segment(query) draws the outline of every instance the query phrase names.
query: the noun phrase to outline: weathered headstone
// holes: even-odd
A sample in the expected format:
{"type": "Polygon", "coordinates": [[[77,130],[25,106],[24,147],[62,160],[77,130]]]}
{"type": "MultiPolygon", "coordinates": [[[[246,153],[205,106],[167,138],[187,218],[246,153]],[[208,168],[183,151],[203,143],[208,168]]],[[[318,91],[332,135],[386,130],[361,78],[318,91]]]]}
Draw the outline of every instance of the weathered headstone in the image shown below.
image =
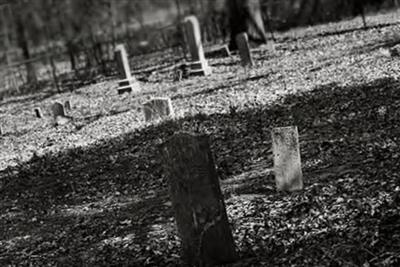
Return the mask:
{"type": "Polygon", "coordinates": [[[242,67],[243,66],[253,66],[253,62],[250,50],[249,42],[248,41],[248,37],[247,33],[244,32],[237,35],[236,36],[236,42],[241,60],[242,67]]]}
{"type": "Polygon", "coordinates": [[[295,191],[303,189],[303,178],[302,174],[300,153],[297,127],[284,127],[280,128],[274,128],[272,131],[272,136],[274,160],[274,167],[277,189],[281,191],[295,191]]]}
{"type": "Polygon", "coordinates": [[[65,117],[65,112],[64,107],[61,103],[57,102],[56,102],[52,105],[51,109],[53,114],[53,118],[55,119],[60,116],[61,117],[65,117]]]}
{"type": "Polygon", "coordinates": [[[35,115],[36,117],[40,119],[40,118],[44,117],[42,115],[41,109],[40,108],[36,108],[34,109],[35,115]]]}
{"type": "Polygon", "coordinates": [[[118,71],[120,80],[119,83],[118,94],[122,94],[126,92],[131,92],[138,89],[138,83],[134,76],[131,75],[131,72],[129,64],[128,56],[125,48],[123,44],[120,44],[116,46],[114,54],[115,60],[117,64],[118,71]]]}
{"type": "Polygon", "coordinates": [[[174,111],[172,105],[172,103],[170,98],[154,98],[143,105],[144,114],[146,122],[158,119],[161,119],[170,117],[174,117],[174,111]]]}
{"type": "Polygon", "coordinates": [[[218,178],[209,143],[209,138],[206,136],[195,136],[185,133],[180,133],[175,135],[164,144],[161,149],[162,159],[163,164],[170,187],[170,192],[172,204],[175,212],[175,217],[179,234],[182,242],[182,258],[191,266],[212,266],[232,262],[236,260],[237,256],[231,231],[229,225],[224,200],[221,191],[218,178]]]}
{"type": "Polygon", "coordinates": [[[0,136],[4,134],[4,132],[2,126],[0,126],[0,136]]]}
{"type": "Polygon", "coordinates": [[[70,100],[66,100],[68,101],[65,101],[64,106],[66,110],[71,111],[71,104],[70,100]]]}
{"type": "Polygon", "coordinates": [[[211,69],[208,65],[207,61],[205,58],[204,52],[201,39],[201,34],[200,27],[198,19],[194,16],[189,16],[184,19],[186,37],[191,57],[190,68],[190,74],[197,75],[211,75],[211,69]]]}

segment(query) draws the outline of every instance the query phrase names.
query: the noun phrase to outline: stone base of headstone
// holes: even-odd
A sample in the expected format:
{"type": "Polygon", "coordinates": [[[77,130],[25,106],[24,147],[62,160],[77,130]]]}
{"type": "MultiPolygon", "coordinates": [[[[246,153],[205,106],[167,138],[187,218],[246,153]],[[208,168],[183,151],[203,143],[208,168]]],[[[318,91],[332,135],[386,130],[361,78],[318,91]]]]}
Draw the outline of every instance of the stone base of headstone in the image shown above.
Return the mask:
{"type": "Polygon", "coordinates": [[[180,133],[175,135],[165,143],[161,149],[162,161],[170,187],[170,194],[173,207],[179,235],[182,243],[182,256],[184,261],[190,266],[212,266],[225,264],[233,262],[237,259],[234,242],[228,220],[223,196],[220,188],[219,181],[209,143],[209,138],[206,136],[195,136],[184,133],[180,133]]]}
{"type": "Polygon", "coordinates": [[[139,89],[139,86],[135,78],[133,77],[130,78],[125,80],[123,80],[119,81],[117,91],[119,95],[126,93],[130,93],[139,89]]]}
{"type": "Polygon", "coordinates": [[[289,191],[289,192],[301,190],[303,189],[303,178],[301,166],[301,162],[297,127],[284,127],[280,128],[274,128],[272,131],[272,137],[274,161],[274,169],[277,188],[280,191],[289,191]]]}
{"type": "Polygon", "coordinates": [[[145,119],[146,123],[147,122],[159,119],[169,118],[173,118],[174,116],[174,111],[172,105],[171,99],[169,98],[155,98],[143,104],[143,108],[145,119]]]}
{"type": "Polygon", "coordinates": [[[208,58],[228,57],[231,56],[231,53],[227,45],[223,45],[223,46],[218,47],[214,49],[206,51],[205,53],[205,57],[208,58]]]}
{"type": "Polygon", "coordinates": [[[211,75],[212,71],[208,64],[206,60],[202,61],[192,62],[189,63],[190,70],[189,71],[189,75],[192,75],[197,76],[195,75],[202,76],[206,76],[211,75]]]}

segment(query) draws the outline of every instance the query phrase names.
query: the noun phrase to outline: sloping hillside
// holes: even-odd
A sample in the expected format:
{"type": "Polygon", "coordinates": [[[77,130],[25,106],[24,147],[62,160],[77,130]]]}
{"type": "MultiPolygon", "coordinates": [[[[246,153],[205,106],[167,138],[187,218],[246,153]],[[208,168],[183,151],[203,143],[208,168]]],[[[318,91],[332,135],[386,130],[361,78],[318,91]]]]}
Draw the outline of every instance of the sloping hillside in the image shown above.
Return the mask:
{"type": "MultiPolygon", "coordinates": [[[[52,95],[45,93],[3,100],[0,107],[0,121],[4,132],[0,140],[0,265],[67,266],[176,266],[179,262],[179,246],[165,179],[160,164],[158,146],[176,131],[188,131],[210,135],[234,237],[241,259],[235,266],[395,266],[400,264],[400,175],[399,162],[400,84],[399,80],[400,58],[390,51],[399,41],[399,25],[395,24],[363,30],[350,30],[357,22],[350,21],[281,33],[273,50],[269,45],[252,50],[256,64],[253,69],[242,69],[238,57],[209,60],[214,72],[210,77],[195,77],[178,82],[173,81],[174,72],[153,72],[139,94],[119,96],[116,92],[116,81],[110,81],[81,88],[71,93],[52,95]],[[299,129],[303,169],[307,185],[303,192],[288,194],[276,192],[270,170],[272,166],[270,131],[273,126],[297,125],[299,129]],[[176,120],[153,124],[143,123],[142,104],[152,96],[169,96],[178,116],[176,120]],[[66,125],[54,127],[49,119],[34,119],[33,107],[41,107],[46,116],[50,117],[49,106],[56,100],[63,101],[71,99],[73,121],[66,125]],[[340,34],[325,34],[327,28],[340,34]]],[[[373,21],[394,22],[398,12],[369,18],[373,21]]]]}

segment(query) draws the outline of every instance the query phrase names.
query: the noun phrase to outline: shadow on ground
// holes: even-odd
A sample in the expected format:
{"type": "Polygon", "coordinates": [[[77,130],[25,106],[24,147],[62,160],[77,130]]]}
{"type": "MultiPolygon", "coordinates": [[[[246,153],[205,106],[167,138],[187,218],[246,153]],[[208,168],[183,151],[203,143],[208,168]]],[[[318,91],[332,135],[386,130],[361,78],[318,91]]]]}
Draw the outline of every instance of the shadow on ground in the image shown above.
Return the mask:
{"type": "MultiPolygon", "coordinates": [[[[368,84],[345,87],[330,84],[300,95],[288,96],[282,103],[267,107],[257,105],[245,110],[234,110],[229,114],[197,115],[174,122],[170,121],[99,143],[95,146],[65,151],[40,158],[36,157],[21,166],[10,168],[0,173],[0,263],[20,265],[139,265],[173,266],[179,263],[177,255],[179,244],[173,222],[166,184],[160,164],[158,146],[176,131],[186,131],[209,134],[220,177],[227,182],[222,183],[228,200],[233,196],[259,194],[273,201],[282,200],[282,194],[275,193],[273,177],[264,171],[272,166],[270,131],[272,127],[294,125],[299,126],[303,167],[307,189],[303,195],[313,199],[324,194],[322,187],[354,170],[363,173],[361,177],[370,183],[354,191],[338,184],[333,185],[355,199],[362,198],[363,192],[375,194],[378,179],[400,183],[398,164],[394,164],[395,149],[400,145],[398,138],[400,131],[400,82],[393,79],[380,79],[368,84]]],[[[265,261],[265,265],[286,264],[293,262],[323,262],[344,263],[324,254],[320,249],[331,244],[348,243],[345,228],[342,236],[333,235],[336,230],[327,228],[328,236],[312,235],[290,244],[288,236],[281,236],[281,241],[262,241],[262,234],[257,234],[244,243],[234,234],[243,259],[249,257],[259,263],[265,261]],[[302,252],[297,249],[306,243],[315,248],[312,253],[302,252]],[[261,240],[264,247],[256,249],[251,241],[261,240]]],[[[373,258],[367,251],[353,249],[353,253],[359,253],[356,263],[373,258]]],[[[293,208],[294,217],[309,216],[309,209],[293,208]]],[[[362,214],[360,218],[376,220],[385,215],[383,210],[374,215],[362,214]]],[[[379,190],[392,194],[392,183],[380,184],[379,190]]],[[[248,226],[235,225],[244,218],[233,218],[234,229],[248,226]]],[[[367,249],[377,253],[376,244],[383,245],[378,242],[367,249]]],[[[351,254],[347,250],[342,259],[348,261],[351,254]]],[[[393,247],[388,245],[381,248],[391,251],[393,247]]],[[[265,214],[264,219],[267,226],[269,214],[265,214]]],[[[257,213],[263,214],[264,204],[257,213]]],[[[293,206],[295,201],[298,194],[293,196],[293,206]]]]}

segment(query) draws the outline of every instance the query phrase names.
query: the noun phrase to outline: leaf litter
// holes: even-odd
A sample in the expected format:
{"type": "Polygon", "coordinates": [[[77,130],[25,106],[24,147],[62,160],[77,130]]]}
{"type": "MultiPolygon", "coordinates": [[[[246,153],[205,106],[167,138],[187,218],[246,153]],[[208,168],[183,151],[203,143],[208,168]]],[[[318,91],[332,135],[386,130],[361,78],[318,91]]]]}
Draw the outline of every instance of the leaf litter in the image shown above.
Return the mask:
{"type": "MultiPolygon", "coordinates": [[[[160,73],[156,82],[142,84],[142,94],[118,96],[113,80],[87,86],[70,93],[4,102],[0,109],[0,118],[6,134],[1,137],[0,166],[0,263],[4,266],[42,266],[69,265],[175,266],[180,264],[179,251],[180,244],[173,218],[167,184],[158,157],[158,146],[176,131],[188,131],[209,134],[236,245],[241,257],[233,266],[393,266],[400,264],[400,176],[399,163],[400,83],[398,79],[399,60],[382,51],[392,46],[397,37],[398,25],[378,27],[313,38],[312,30],[304,29],[282,34],[273,52],[266,46],[253,50],[256,68],[242,70],[237,57],[209,60],[215,74],[208,77],[197,77],[177,82],[161,79],[169,73],[160,73]],[[306,186],[304,191],[290,194],[275,191],[272,163],[270,131],[274,126],[297,125],[299,129],[302,160],[306,186]],[[155,123],[143,123],[142,104],[153,96],[170,96],[178,116],[177,120],[155,123]],[[39,106],[45,111],[54,101],[70,99],[72,104],[71,123],[54,128],[50,122],[34,118],[33,108],[39,106]]],[[[353,26],[354,20],[328,26],[338,31],[353,26]]],[[[316,26],[317,31],[324,30],[324,26],[316,26]]]]}

